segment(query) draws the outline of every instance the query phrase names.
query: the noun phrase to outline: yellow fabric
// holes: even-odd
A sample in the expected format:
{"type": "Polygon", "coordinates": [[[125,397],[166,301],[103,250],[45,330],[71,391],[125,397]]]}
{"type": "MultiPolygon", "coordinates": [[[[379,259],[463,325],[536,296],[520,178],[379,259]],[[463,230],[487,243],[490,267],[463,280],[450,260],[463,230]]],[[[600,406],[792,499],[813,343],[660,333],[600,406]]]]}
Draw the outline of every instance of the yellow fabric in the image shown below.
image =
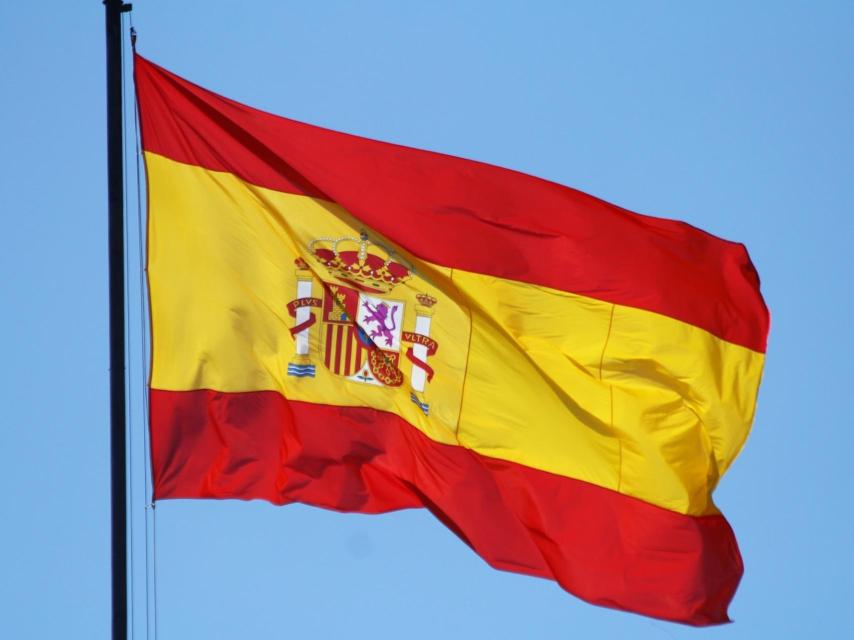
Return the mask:
{"type": "Polygon", "coordinates": [[[170,390],[212,389],[226,392],[274,390],[291,399],[342,406],[367,406],[397,414],[435,441],[467,447],[479,453],[597,484],[678,512],[698,515],[716,512],[710,493],[741,447],[752,421],[764,355],[716,338],[703,330],[662,315],[519,282],[446,268],[420,261],[363,226],[336,204],[247,184],[231,174],[206,170],[146,153],[149,182],[149,272],[151,291],[153,347],[152,388],[170,390]],[[308,248],[315,239],[357,238],[365,231],[372,250],[410,267],[415,275],[378,298],[403,303],[401,329],[414,333],[417,313],[429,316],[429,334],[439,349],[426,360],[436,373],[421,393],[410,388],[412,367],[401,346],[398,365],[404,377],[399,388],[363,384],[335,374],[324,366],[325,325],[320,308],[311,308],[318,322],[309,329],[309,354],[299,356],[289,329],[297,324],[286,305],[297,298],[297,279],[311,280],[312,297],[323,298],[327,287],[342,284],[308,248]],[[289,365],[315,365],[314,378],[288,375],[289,365]],[[428,308],[422,303],[425,293],[436,301],[428,308]],[[303,258],[308,269],[295,266],[295,258],[303,258]]]}

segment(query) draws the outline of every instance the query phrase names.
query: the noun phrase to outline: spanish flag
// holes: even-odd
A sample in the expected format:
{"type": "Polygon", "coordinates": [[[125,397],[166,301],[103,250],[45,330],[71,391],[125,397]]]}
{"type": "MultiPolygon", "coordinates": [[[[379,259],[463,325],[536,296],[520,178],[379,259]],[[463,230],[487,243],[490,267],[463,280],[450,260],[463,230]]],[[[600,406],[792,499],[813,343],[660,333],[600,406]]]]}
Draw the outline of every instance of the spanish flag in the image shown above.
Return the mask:
{"type": "Polygon", "coordinates": [[[555,580],[569,592],[591,603],[694,625],[722,623],[744,569],[733,532],[712,501],[712,491],[745,442],[753,419],[769,325],[758,280],[745,248],[676,221],[638,215],[561,185],[487,164],[352,136],[274,116],[209,92],[136,55],[135,75],[148,184],[148,261],[152,342],[150,420],[154,498],[231,498],[303,503],[341,511],[371,513],[424,506],[493,567],[555,580]]]}

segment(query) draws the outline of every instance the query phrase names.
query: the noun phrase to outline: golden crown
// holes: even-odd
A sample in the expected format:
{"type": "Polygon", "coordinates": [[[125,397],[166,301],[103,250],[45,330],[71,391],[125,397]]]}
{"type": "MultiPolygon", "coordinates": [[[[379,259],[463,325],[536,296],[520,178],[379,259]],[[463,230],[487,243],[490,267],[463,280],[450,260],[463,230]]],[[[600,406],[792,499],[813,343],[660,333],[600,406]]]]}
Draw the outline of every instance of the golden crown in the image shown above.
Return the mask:
{"type": "Polygon", "coordinates": [[[320,238],[311,242],[308,248],[315,256],[335,277],[365,291],[380,293],[387,293],[410,277],[410,272],[405,266],[392,260],[387,251],[368,240],[367,235],[363,233],[358,237],[320,238]]]}
{"type": "Polygon", "coordinates": [[[419,293],[416,296],[417,301],[423,306],[429,308],[436,304],[437,300],[436,298],[428,294],[419,293]]]}

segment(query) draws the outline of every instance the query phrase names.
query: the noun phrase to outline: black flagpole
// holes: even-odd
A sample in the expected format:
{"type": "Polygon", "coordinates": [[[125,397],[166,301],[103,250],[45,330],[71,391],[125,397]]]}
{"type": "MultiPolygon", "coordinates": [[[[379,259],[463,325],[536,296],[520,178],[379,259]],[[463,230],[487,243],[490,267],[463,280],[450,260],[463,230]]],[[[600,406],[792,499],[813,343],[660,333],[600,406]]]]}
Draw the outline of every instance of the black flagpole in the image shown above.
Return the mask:
{"type": "Polygon", "coordinates": [[[126,640],[128,636],[127,619],[128,604],[126,464],[125,321],[123,176],[123,116],[122,93],[123,71],[121,14],[130,10],[132,6],[120,0],[104,0],[106,19],[107,121],[108,145],[108,196],[109,296],[110,365],[111,426],[110,430],[111,476],[112,640],[126,640]]]}

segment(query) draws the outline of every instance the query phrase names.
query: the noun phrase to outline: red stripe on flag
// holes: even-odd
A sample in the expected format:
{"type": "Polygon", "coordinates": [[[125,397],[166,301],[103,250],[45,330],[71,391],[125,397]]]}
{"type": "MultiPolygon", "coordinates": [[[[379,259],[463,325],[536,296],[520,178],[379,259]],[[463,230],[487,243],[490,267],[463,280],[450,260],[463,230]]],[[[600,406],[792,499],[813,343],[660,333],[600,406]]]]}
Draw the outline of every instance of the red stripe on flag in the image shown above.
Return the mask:
{"type": "Polygon", "coordinates": [[[480,455],[461,447],[436,443],[397,416],[367,408],[348,408],[289,401],[274,391],[226,393],[204,390],[180,392],[151,390],[151,430],[155,498],[259,498],[278,504],[298,502],[344,511],[374,513],[410,507],[425,506],[494,567],[557,580],[566,590],[592,603],[695,625],[727,622],[726,609],[742,576],[742,563],[732,531],[723,516],[690,517],[591,484],[480,455]]]}
{"type": "Polygon", "coordinates": [[[140,107],[144,149],[183,163],[231,173],[250,183],[276,190],[322,198],[338,203],[359,220],[418,257],[445,266],[540,285],[660,313],[700,327],[725,340],[764,352],[770,318],[759,291],[759,278],[743,245],[715,237],[682,222],[635,214],[582,192],[511,170],[451,156],[367,139],[320,128],[260,111],[207,91],[136,55],[135,77],[140,107]]]}
{"type": "Polygon", "coordinates": [[[353,329],[352,325],[348,325],[347,330],[346,340],[346,344],[345,375],[351,375],[353,372],[351,368],[352,351],[354,347],[352,337],[353,339],[353,329]]]}
{"type": "Polygon", "coordinates": [[[332,334],[334,330],[334,325],[326,324],[324,328],[326,332],[326,336],[324,358],[325,365],[328,369],[332,370],[332,334]]]}
{"type": "Polygon", "coordinates": [[[335,363],[334,372],[337,374],[341,374],[342,350],[342,335],[345,327],[341,325],[336,325],[335,352],[335,363]]]}
{"type": "Polygon", "coordinates": [[[355,365],[355,371],[358,372],[362,366],[365,350],[357,336],[356,342],[355,365]]]}

